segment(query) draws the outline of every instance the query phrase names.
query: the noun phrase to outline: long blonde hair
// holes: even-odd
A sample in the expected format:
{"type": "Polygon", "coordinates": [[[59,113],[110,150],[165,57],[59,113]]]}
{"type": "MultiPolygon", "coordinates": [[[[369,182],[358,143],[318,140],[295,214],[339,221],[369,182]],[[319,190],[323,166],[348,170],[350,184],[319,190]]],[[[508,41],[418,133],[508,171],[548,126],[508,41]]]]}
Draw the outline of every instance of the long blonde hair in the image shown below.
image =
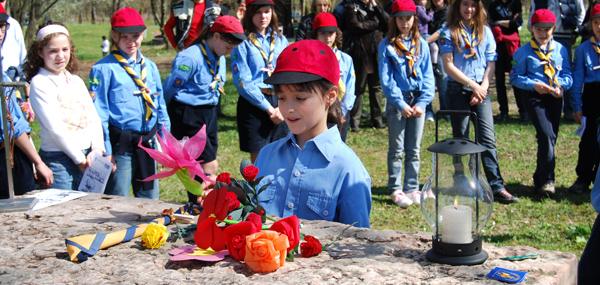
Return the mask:
{"type": "MultiPolygon", "coordinates": [[[[461,29],[460,24],[462,20],[462,17],[460,13],[460,6],[463,0],[455,0],[450,8],[447,18],[447,25],[449,28],[453,43],[457,48],[459,52],[463,52],[460,43],[461,36],[460,29],[461,29]]],[[[484,26],[487,26],[487,21],[488,15],[481,1],[479,0],[472,0],[477,3],[476,11],[473,20],[474,27],[477,39],[477,42],[473,44],[476,46],[482,43],[485,37],[485,31],[484,26]]]]}
{"type": "MultiPolygon", "coordinates": [[[[390,19],[388,31],[389,42],[394,48],[396,52],[400,55],[402,53],[395,43],[396,40],[400,39],[400,32],[397,27],[396,20],[397,17],[391,17],[390,19]]],[[[409,32],[415,42],[416,49],[415,50],[415,56],[420,53],[421,37],[418,28],[418,18],[413,14],[414,19],[413,24],[409,32]]]]}

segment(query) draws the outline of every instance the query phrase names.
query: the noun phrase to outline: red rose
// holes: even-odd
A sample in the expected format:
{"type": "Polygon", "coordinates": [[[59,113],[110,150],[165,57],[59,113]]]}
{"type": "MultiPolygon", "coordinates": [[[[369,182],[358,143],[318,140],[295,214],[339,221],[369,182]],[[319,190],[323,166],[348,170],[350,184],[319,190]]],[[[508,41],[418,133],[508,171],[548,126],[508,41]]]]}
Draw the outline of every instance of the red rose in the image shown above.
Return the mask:
{"type": "Polygon", "coordinates": [[[285,234],[288,238],[290,246],[287,250],[288,253],[294,248],[295,248],[300,241],[299,221],[296,215],[295,215],[280,220],[274,223],[270,228],[270,230],[285,234]]]}
{"type": "Polygon", "coordinates": [[[227,227],[223,232],[227,248],[231,256],[237,260],[244,260],[245,254],[246,236],[256,233],[260,231],[262,227],[261,219],[257,215],[252,213],[247,217],[247,221],[241,222],[227,227]]]}
{"type": "Polygon", "coordinates": [[[252,165],[247,165],[243,170],[243,174],[244,178],[248,181],[254,181],[259,171],[259,169],[252,165]]]}
{"type": "Polygon", "coordinates": [[[230,174],[226,172],[223,172],[217,176],[216,181],[225,183],[225,184],[229,185],[231,182],[230,174]]]}
{"type": "Polygon", "coordinates": [[[307,234],[304,238],[305,242],[300,245],[301,252],[302,256],[306,258],[309,257],[320,254],[322,250],[322,245],[319,240],[312,236],[308,235],[307,234]]]}
{"type": "Polygon", "coordinates": [[[226,201],[228,201],[229,205],[229,207],[228,211],[230,212],[237,209],[240,205],[240,203],[237,198],[237,195],[233,192],[227,192],[226,201]]]}

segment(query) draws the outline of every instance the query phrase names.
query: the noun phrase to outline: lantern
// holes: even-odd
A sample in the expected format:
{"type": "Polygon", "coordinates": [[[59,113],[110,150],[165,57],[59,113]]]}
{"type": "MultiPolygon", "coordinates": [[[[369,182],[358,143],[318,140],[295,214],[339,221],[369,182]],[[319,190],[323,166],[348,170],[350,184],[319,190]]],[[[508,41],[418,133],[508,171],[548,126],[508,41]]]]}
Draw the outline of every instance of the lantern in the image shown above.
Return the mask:
{"type": "MultiPolygon", "coordinates": [[[[482,250],[482,240],[481,231],[489,219],[493,208],[493,194],[487,180],[480,174],[480,153],[486,150],[484,147],[468,139],[462,138],[455,138],[438,141],[437,134],[437,121],[436,123],[436,143],[430,146],[427,150],[433,153],[433,172],[424,185],[421,197],[421,209],[424,216],[434,233],[432,241],[432,249],[426,253],[426,258],[433,262],[454,265],[471,265],[483,263],[488,257],[488,253],[482,250]]],[[[446,111],[445,113],[455,114],[455,112],[446,111]]],[[[439,112],[438,117],[443,114],[439,112]]]]}

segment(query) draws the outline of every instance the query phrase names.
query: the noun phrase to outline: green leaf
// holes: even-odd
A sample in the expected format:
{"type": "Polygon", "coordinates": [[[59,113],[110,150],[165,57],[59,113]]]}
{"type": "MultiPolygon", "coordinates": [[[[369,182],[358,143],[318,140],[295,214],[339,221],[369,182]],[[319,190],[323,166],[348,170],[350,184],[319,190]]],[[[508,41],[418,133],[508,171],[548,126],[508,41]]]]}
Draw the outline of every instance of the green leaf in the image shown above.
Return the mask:
{"type": "Polygon", "coordinates": [[[203,189],[202,185],[198,181],[194,180],[189,177],[189,172],[186,168],[182,168],[175,172],[175,173],[177,177],[182,183],[187,190],[188,191],[193,194],[196,195],[204,196],[203,193],[203,189]]]}
{"type": "Polygon", "coordinates": [[[243,214],[244,208],[239,208],[230,212],[229,212],[227,216],[230,217],[228,216],[232,217],[233,220],[241,221],[242,220],[242,216],[243,214]]]}
{"type": "Polygon", "coordinates": [[[290,262],[294,262],[294,255],[293,250],[289,252],[288,252],[286,256],[286,261],[290,262]]]}
{"type": "Polygon", "coordinates": [[[268,183],[262,186],[261,187],[258,191],[257,196],[268,188],[268,186],[269,186],[273,183],[271,182],[268,183]]]}

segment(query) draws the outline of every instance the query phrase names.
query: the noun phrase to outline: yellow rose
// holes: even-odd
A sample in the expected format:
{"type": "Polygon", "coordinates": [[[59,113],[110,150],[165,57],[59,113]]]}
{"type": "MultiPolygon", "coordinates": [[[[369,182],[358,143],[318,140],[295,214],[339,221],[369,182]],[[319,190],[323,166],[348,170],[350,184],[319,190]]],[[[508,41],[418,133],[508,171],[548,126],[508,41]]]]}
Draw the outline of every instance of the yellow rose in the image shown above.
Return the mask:
{"type": "Polygon", "coordinates": [[[271,272],[276,270],[284,265],[285,259],[289,245],[288,237],[287,236],[274,231],[266,230],[246,236],[246,252],[244,260],[247,265],[256,272],[271,272]]]}
{"type": "Polygon", "coordinates": [[[165,244],[166,240],[169,236],[169,232],[167,230],[166,226],[160,224],[154,223],[150,223],[147,227],[145,231],[141,234],[142,244],[147,248],[158,248],[165,244]]]}

